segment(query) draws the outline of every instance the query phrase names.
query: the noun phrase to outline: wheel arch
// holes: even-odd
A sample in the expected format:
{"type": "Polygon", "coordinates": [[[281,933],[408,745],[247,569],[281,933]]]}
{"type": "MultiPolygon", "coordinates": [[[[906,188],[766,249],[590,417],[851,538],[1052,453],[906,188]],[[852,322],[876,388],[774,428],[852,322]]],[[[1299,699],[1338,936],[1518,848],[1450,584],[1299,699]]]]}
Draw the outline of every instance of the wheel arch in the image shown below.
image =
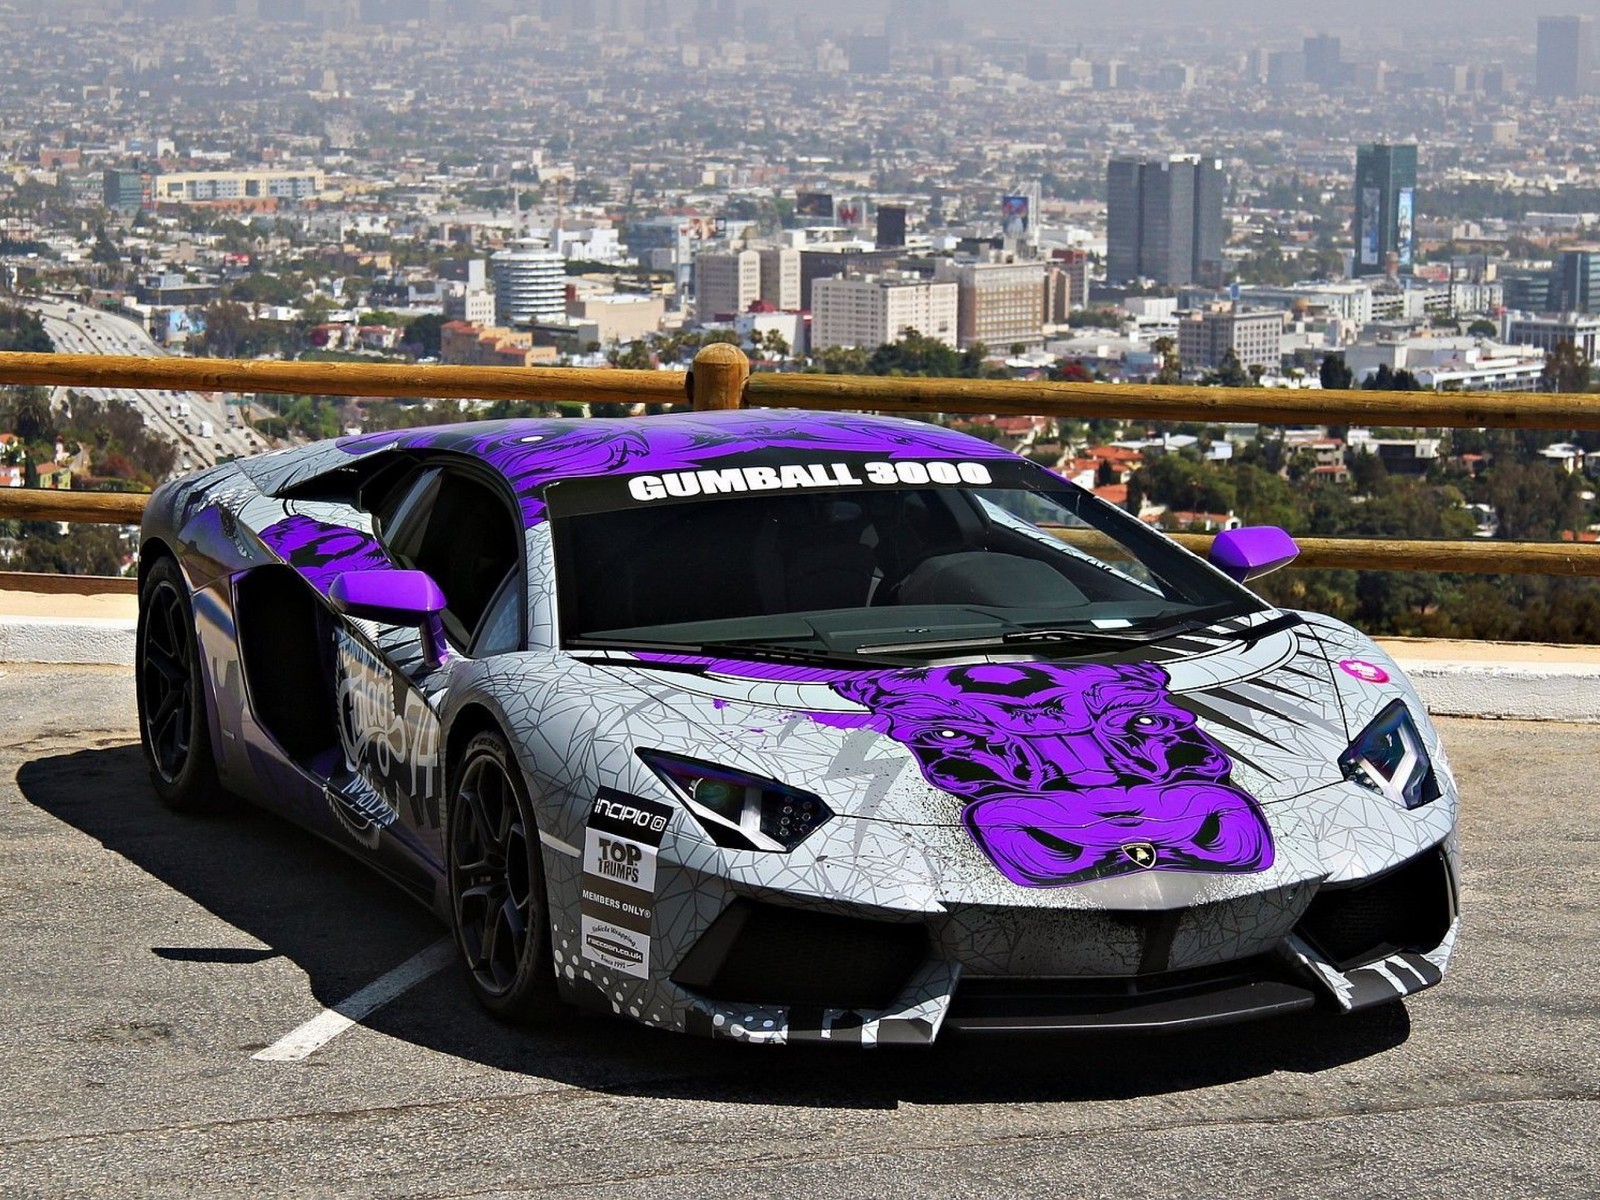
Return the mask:
{"type": "Polygon", "coordinates": [[[177,562],[181,572],[182,568],[181,557],[173,546],[161,535],[148,535],[141,542],[140,547],[137,579],[141,589],[148,572],[160,558],[170,558],[177,562]]]}
{"type": "Polygon", "coordinates": [[[482,700],[469,700],[452,715],[446,734],[444,749],[446,790],[462,754],[473,737],[482,732],[493,732],[505,740],[514,757],[516,752],[501,716],[482,700]]]}

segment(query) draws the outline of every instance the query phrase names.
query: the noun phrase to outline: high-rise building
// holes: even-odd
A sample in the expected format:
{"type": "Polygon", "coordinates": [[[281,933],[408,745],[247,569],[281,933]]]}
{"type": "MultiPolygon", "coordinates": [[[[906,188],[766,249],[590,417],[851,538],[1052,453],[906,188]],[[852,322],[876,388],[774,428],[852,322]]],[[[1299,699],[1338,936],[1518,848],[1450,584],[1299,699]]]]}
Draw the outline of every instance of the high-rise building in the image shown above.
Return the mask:
{"type": "Polygon", "coordinates": [[[846,43],[846,51],[850,73],[857,75],[888,75],[891,67],[891,49],[889,36],[884,35],[857,35],[849,38],[846,43]]]}
{"type": "Polygon", "coordinates": [[[1588,245],[1562,250],[1553,273],[1554,311],[1590,314],[1600,312],[1600,246],[1588,245]]]}
{"type": "Polygon", "coordinates": [[[1593,69],[1592,22],[1588,16],[1540,16],[1537,26],[1536,95],[1547,98],[1575,97],[1587,94],[1592,90],[1593,69]]]}
{"type": "Polygon", "coordinates": [[[704,250],[694,256],[696,316],[701,324],[723,317],[731,317],[747,310],[752,302],[761,298],[761,256],[756,250],[704,250]]]}
{"type": "Polygon", "coordinates": [[[1087,306],[1089,295],[1089,254],[1084,249],[1057,249],[1046,263],[1045,321],[1049,324],[1064,325],[1072,311],[1087,306]]]}
{"type": "Polygon", "coordinates": [[[1343,82],[1343,66],[1341,56],[1341,40],[1338,36],[1320,35],[1303,39],[1303,53],[1305,64],[1305,77],[1308,82],[1324,88],[1336,87],[1343,82]]]}
{"type": "Polygon", "coordinates": [[[1178,344],[1180,360],[1185,367],[1209,369],[1219,368],[1230,351],[1243,368],[1259,367],[1265,370],[1277,370],[1281,364],[1281,346],[1284,327],[1284,313],[1276,310],[1238,311],[1228,307],[1185,313],[1178,323],[1178,344]]]}
{"type": "Polygon", "coordinates": [[[1219,160],[1190,155],[1175,155],[1161,159],[1115,158],[1108,164],[1108,280],[1114,284],[1145,278],[1161,284],[1222,283],[1222,202],[1227,183],[1219,160]]]}
{"type": "Polygon", "coordinates": [[[141,172],[114,169],[103,172],[103,202],[107,208],[127,212],[137,211],[143,206],[145,193],[145,181],[141,172]]]}
{"type": "Polygon", "coordinates": [[[1269,87],[1280,88],[1302,85],[1308,81],[1306,54],[1302,51],[1283,50],[1271,52],[1268,56],[1267,62],[1266,81],[1269,87]]]}
{"type": "Polygon", "coordinates": [[[531,240],[520,240],[490,257],[490,268],[495,284],[497,323],[509,327],[525,326],[536,320],[559,319],[565,314],[565,261],[560,255],[531,240]]]}
{"type": "Polygon", "coordinates": [[[1417,146],[1375,144],[1358,147],[1355,183],[1355,246],[1353,273],[1357,277],[1395,272],[1409,273],[1413,263],[1414,241],[1414,201],[1417,178],[1417,146]]]}
{"type": "Polygon", "coordinates": [[[876,232],[875,243],[878,248],[900,248],[906,245],[907,211],[906,205],[882,204],[876,210],[876,232]]]}
{"type": "Polygon", "coordinates": [[[812,349],[817,351],[834,347],[876,347],[899,340],[909,329],[951,346],[957,345],[958,287],[954,281],[933,281],[886,271],[882,274],[817,279],[813,285],[812,349]]]}
{"type": "Polygon", "coordinates": [[[796,247],[765,247],[757,251],[759,259],[759,298],[771,304],[780,311],[791,311],[800,309],[801,289],[801,253],[796,247]]]}
{"type": "Polygon", "coordinates": [[[901,251],[894,249],[867,249],[860,246],[843,246],[835,248],[821,245],[801,249],[801,309],[812,309],[812,288],[816,280],[846,273],[864,274],[882,272],[894,266],[901,251]]]}
{"type": "Polygon", "coordinates": [[[998,254],[993,260],[958,261],[940,260],[934,278],[958,284],[957,346],[965,350],[978,343],[1003,351],[1017,342],[1032,347],[1043,343],[1045,263],[1041,260],[1018,261],[998,254]]]}

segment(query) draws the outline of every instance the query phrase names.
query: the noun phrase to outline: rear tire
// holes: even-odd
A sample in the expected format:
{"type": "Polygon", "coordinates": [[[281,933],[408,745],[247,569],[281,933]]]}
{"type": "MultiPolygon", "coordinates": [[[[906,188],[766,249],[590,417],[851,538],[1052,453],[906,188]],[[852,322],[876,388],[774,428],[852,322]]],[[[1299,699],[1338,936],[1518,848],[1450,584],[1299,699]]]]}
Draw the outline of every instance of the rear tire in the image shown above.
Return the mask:
{"type": "Polygon", "coordinates": [[[483,731],[472,738],[452,774],[446,840],[447,879],[454,936],[474,994],[485,1009],[506,1020],[527,1022],[550,1017],[555,1004],[555,978],[550,947],[549,914],[538,831],[520,768],[501,734],[483,731]]]}
{"type": "Polygon", "coordinates": [[[175,560],[162,555],[148,570],[141,585],[136,636],[136,685],[141,741],[154,790],[166,805],[180,812],[216,811],[224,802],[212,749],[198,643],[187,584],[175,560]]]}

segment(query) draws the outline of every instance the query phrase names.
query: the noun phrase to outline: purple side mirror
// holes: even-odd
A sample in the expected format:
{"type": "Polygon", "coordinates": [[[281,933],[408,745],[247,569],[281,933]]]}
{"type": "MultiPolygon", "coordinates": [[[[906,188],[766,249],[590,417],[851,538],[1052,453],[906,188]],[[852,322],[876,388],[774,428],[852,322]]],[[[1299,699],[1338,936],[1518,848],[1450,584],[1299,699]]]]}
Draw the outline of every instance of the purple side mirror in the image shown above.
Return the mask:
{"type": "Polygon", "coordinates": [[[343,573],[335,578],[329,590],[329,597],[336,610],[348,616],[390,624],[420,627],[426,660],[430,668],[438,667],[449,654],[440,614],[446,606],[446,599],[438,586],[426,572],[417,570],[366,570],[343,573]]]}
{"type": "Polygon", "coordinates": [[[1210,563],[1236,581],[1242,583],[1263,576],[1289,564],[1298,556],[1299,549],[1293,538],[1281,528],[1269,526],[1239,528],[1223,532],[1215,538],[1209,554],[1210,563]]]}

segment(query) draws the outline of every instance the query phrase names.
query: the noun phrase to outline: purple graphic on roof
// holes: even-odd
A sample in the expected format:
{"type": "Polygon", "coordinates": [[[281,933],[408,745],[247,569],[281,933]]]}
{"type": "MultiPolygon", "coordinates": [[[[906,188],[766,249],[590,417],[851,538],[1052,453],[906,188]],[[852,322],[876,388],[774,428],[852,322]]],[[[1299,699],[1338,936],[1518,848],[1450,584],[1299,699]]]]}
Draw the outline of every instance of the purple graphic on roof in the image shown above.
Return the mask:
{"type": "Polygon", "coordinates": [[[900,741],[913,754],[927,783],[966,801],[961,818],[976,844],[1007,879],[1023,887],[1058,887],[1147,870],[1254,872],[1269,868],[1275,858],[1270,833],[1259,803],[1232,782],[1229,756],[1170,695],[1166,671],[1154,664],[1009,663],[859,672],[734,661],[643,656],[662,663],[699,664],[719,675],[795,683],[825,683],[837,694],[868,709],[868,714],[812,713],[813,719],[838,727],[868,727],[900,741]]]}
{"type": "Polygon", "coordinates": [[[445,448],[483,459],[505,475],[520,498],[524,520],[530,526],[544,520],[543,486],[558,479],[690,469],[733,455],[748,455],[776,449],[865,456],[886,460],[909,458],[1000,459],[1015,461],[1014,455],[987,443],[937,426],[907,420],[888,426],[880,417],[869,424],[847,415],[757,410],[717,414],[714,421],[695,413],[653,417],[648,420],[516,420],[362,435],[337,443],[346,453],[361,454],[393,446],[445,448]]]}
{"type": "Polygon", "coordinates": [[[303,575],[320,592],[326,596],[335,578],[347,572],[387,568],[393,566],[378,542],[369,535],[351,528],[326,524],[304,516],[292,515],[262,530],[260,536],[267,546],[303,575]]]}

